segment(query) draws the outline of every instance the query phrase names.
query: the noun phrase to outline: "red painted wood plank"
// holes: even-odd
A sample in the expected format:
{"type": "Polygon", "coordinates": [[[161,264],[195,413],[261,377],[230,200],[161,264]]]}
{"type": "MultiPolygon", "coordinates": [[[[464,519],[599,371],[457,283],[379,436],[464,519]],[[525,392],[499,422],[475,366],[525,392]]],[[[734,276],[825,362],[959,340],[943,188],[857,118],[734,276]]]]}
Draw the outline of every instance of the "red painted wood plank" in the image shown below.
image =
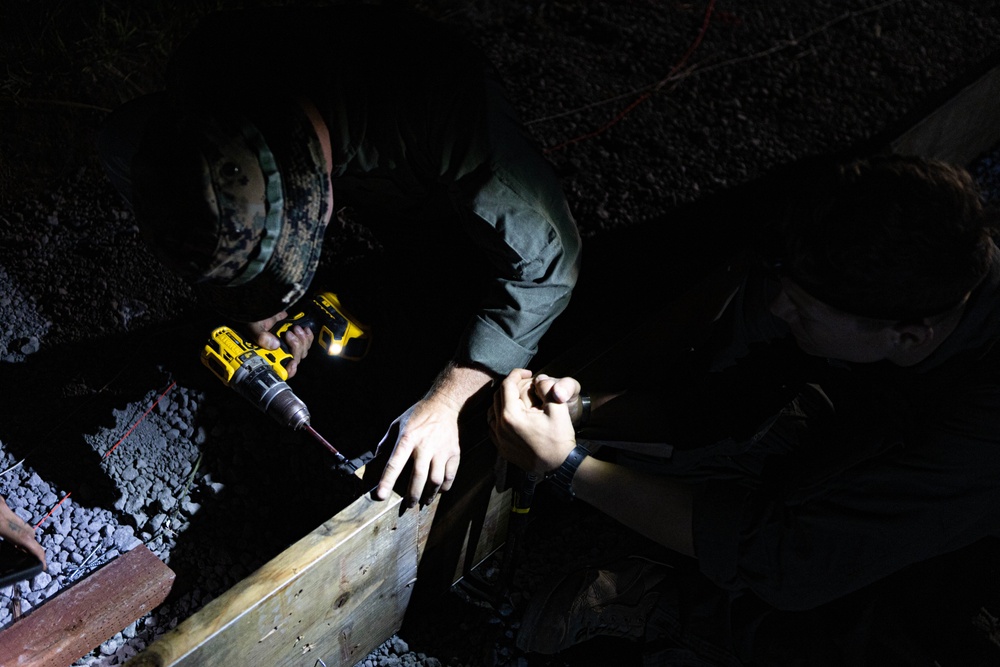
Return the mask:
{"type": "Polygon", "coordinates": [[[119,557],[79,582],[47,600],[0,633],[0,666],[66,667],[160,604],[170,591],[176,575],[143,544],[119,557]]]}

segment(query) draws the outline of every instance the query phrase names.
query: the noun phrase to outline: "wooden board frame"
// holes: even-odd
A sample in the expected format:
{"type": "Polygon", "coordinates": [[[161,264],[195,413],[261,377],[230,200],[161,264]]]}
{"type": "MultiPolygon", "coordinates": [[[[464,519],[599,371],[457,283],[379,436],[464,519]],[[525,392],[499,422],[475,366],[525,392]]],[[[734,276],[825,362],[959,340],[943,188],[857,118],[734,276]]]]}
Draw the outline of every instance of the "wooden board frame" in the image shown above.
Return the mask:
{"type": "Polygon", "coordinates": [[[396,630],[395,624],[405,611],[416,577],[420,551],[420,518],[416,512],[400,513],[400,497],[378,503],[363,496],[153,643],[127,665],[314,665],[320,657],[329,665],[353,665],[396,630]]]}
{"type": "Polygon", "coordinates": [[[510,490],[498,492],[494,487],[495,448],[479,434],[472,437],[473,446],[463,453],[463,472],[451,490],[426,507],[406,509],[398,493],[383,502],[361,497],[153,643],[126,664],[130,667],[176,667],[244,665],[319,665],[351,667],[400,629],[419,576],[423,589],[440,593],[502,545],[510,503],[510,490]]]}
{"type": "Polygon", "coordinates": [[[1000,142],[1000,67],[997,63],[998,57],[988,60],[988,68],[963,85],[956,91],[952,90],[947,100],[888,143],[889,150],[896,153],[920,155],[967,167],[976,157],[1000,142]]]}

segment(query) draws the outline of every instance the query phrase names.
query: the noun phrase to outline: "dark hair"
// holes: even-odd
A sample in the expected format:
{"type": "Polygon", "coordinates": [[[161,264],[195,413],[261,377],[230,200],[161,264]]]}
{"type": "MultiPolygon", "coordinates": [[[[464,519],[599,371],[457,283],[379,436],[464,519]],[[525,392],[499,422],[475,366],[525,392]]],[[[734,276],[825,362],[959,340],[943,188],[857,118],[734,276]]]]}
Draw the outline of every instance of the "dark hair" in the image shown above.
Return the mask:
{"type": "Polygon", "coordinates": [[[792,195],[779,226],[783,268],[792,279],[813,296],[841,310],[864,317],[899,320],[915,319],[940,314],[960,304],[965,295],[981,281],[991,262],[990,226],[977,188],[967,170],[941,162],[912,156],[887,155],[841,163],[808,176],[792,195]]]}

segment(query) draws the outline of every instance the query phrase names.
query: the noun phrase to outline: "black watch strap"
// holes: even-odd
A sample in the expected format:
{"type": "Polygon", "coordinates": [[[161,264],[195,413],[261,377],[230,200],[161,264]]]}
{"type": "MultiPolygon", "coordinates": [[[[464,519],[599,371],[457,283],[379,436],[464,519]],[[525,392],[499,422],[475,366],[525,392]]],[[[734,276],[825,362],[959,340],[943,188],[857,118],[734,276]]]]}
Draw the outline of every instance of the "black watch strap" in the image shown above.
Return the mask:
{"type": "Polygon", "coordinates": [[[571,500],[575,497],[575,493],[572,487],[572,481],[579,466],[582,462],[591,452],[587,447],[580,443],[578,443],[559,467],[550,473],[548,478],[552,483],[554,488],[562,495],[571,500]]]}

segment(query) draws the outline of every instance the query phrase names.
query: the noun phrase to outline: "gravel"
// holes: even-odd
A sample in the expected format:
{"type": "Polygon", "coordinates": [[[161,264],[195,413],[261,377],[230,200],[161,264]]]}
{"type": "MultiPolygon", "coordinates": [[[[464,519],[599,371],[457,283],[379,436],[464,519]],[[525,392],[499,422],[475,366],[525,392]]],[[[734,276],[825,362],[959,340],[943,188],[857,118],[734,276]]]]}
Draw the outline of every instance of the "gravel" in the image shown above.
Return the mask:
{"type": "MultiPolygon", "coordinates": [[[[0,494],[23,520],[35,525],[49,560],[49,571],[0,592],[0,627],[10,624],[16,596],[24,613],[121,553],[143,543],[178,572],[178,589],[163,606],[133,623],[75,664],[96,666],[120,664],[358,496],[358,486],[316,445],[269,423],[197,365],[196,352],[214,320],[194,303],[189,288],[161,269],[141,243],[131,215],[90,157],[70,160],[49,178],[46,190],[12,188],[0,197],[0,362],[5,383],[0,423],[0,494]]],[[[904,0],[886,2],[773,0],[715,3],[702,37],[708,3],[667,3],[655,0],[560,2],[448,2],[429,11],[464,30],[490,54],[508,80],[513,101],[561,175],[584,238],[595,243],[609,229],[669,215],[669,209],[746,181],[779,164],[804,155],[852,146],[904,123],[950,90],[991,53],[1000,30],[1000,3],[904,0]]],[[[561,533],[529,532],[529,550],[517,573],[511,605],[500,614],[454,595],[441,605],[441,613],[391,638],[359,665],[528,665],[512,646],[519,610],[540,578],[617,545],[621,536],[607,522],[577,507],[561,533]]],[[[975,175],[997,196],[999,155],[977,161],[975,175]]],[[[74,114],[79,142],[91,138],[101,114],[74,114]]],[[[486,579],[496,574],[495,559],[480,568],[486,579]]],[[[113,100],[81,100],[114,107],[113,100]]],[[[4,113],[29,114],[23,106],[4,113]]]]}

